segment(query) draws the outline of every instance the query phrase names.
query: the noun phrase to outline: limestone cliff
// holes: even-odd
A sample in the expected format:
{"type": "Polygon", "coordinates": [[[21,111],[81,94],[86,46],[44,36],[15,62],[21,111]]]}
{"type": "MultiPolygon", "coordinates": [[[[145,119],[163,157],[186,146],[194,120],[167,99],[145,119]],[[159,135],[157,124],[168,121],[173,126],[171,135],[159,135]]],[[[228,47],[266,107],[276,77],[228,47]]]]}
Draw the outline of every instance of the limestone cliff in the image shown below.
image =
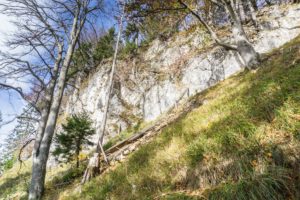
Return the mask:
{"type": "MultiPolygon", "coordinates": [[[[131,59],[123,60],[118,62],[116,80],[110,108],[110,113],[106,138],[115,136],[119,131],[135,125],[142,121],[152,121],[184,99],[208,88],[245,68],[244,67],[237,52],[227,51],[211,43],[208,36],[197,28],[195,31],[185,32],[180,33],[166,41],[161,41],[157,40],[153,41],[149,48],[138,56],[131,59]]],[[[255,44],[255,49],[262,54],[269,52],[291,40],[300,34],[300,5],[295,5],[291,7],[281,7],[275,6],[263,9],[259,15],[259,23],[262,30],[255,37],[251,37],[252,28],[248,27],[249,37],[255,44]]],[[[75,91],[69,96],[63,111],[68,115],[79,112],[84,111],[88,112],[96,125],[102,122],[104,105],[106,94],[111,63],[108,61],[98,66],[94,73],[90,73],[88,78],[78,78],[77,82],[80,89],[75,91]]]]}

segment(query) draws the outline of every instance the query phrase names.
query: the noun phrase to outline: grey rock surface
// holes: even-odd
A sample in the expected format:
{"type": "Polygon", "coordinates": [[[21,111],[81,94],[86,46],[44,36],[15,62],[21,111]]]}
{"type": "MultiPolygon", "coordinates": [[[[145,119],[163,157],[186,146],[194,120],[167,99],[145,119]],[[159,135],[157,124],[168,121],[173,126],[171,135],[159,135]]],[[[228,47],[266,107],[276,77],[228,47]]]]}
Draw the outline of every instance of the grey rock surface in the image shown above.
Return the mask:
{"type": "MultiPolygon", "coordinates": [[[[198,30],[187,36],[180,34],[174,38],[164,42],[155,40],[150,47],[142,56],[143,63],[126,62],[120,61],[118,64],[118,83],[115,84],[114,94],[110,108],[110,114],[108,122],[108,127],[105,139],[115,136],[119,131],[135,125],[140,121],[149,121],[154,120],[173,106],[182,98],[186,98],[204,90],[236,73],[244,69],[244,67],[237,53],[225,50],[219,47],[213,47],[209,51],[201,52],[201,48],[207,44],[207,35],[198,30]],[[129,69],[125,74],[123,71],[126,67],[129,69]]],[[[300,6],[296,5],[285,9],[275,6],[271,9],[262,10],[259,18],[260,22],[261,30],[253,40],[256,50],[260,53],[267,53],[291,40],[300,34],[300,6]]],[[[95,123],[95,127],[102,123],[103,115],[104,105],[108,83],[110,64],[109,62],[100,66],[87,80],[81,81],[80,90],[76,90],[70,95],[65,107],[65,113],[68,115],[84,111],[88,112],[95,123]]]]}

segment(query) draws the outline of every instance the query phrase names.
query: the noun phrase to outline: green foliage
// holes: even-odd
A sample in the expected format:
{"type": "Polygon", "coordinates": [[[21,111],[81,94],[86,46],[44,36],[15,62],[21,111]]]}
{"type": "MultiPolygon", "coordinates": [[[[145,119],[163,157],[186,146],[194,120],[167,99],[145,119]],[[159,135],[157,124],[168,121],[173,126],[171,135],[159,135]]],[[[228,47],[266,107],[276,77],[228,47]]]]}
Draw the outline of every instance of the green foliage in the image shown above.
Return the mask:
{"type": "MultiPolygon", "coordinates": [[[[300,64],[294,64],[295,55],[299,52],[300,36],[297,39],[268,55],[268,60],[263,62],[258,70],[254,72],[243,72],[224,81],[193,98],[201,101],[206,98],[206,103],[181,118],[163,130],[152,140],[140,147],[123,162],[112,168],[82,187],[82,192],[74,195],[67,194],[67,199],[125,199],[243,199],[263,200],[268,199],[299,199],[299,153],[300,144],[296,136],[299,131],[300,97],[300,64]]],[[[0,191],[11,192],[9,187],[21,182],[17,179],[11,181],[4,187],[0,186],[0,191]]],[[[62,177],[63,181],[76,179],[77,173],[71,173],[62,177]]],[[[53,195],[53,191],[49,196],[53,195]]]]}
{"type": "Polygon", "coordinates": [[[86,70],[88,68],[86,68],[88,64],[91,60],[92,56],[92,44],[90,43],[81,43],[80,45],[75,51],[72,58],[72,63],[68,72],[69,77],[70,76],[74,76],[78,71],[86,70]]]}
{"type": "Polygon", "coordinates": [[[115,35],[115,30],[116,29],[112,28],[110,29],[109,29],[107,34],[101,37],[98,42],[93,53],[93,57],[96,62],[100,62],[105,59],[112,57],[114,53],[115,35]]]}
{"type": "Polygon", "coordinates": [[[138,39],[139,32],[139,28],[137,24],[138,23],[130,23],[128,24],[127,24],[126,28],[123,33],[126,40],[129,41],[130,41],[130,40],[134,42],[137,38],[138,39]]]}
{"type": "Polygon", "coordinates": [[[12,168],[15,162],[16,162],[16,158],[9,153],[5,152],[3,155],[2,157],[1,155],[0,166],[0,171],[6,171],[12,168]]]}
{"type": "Polygon", "coordinates": [[[177,12],[170,12],[170,9],[180,7],[177,1],[156,1],[142,0],[144,1],[133,2],[129,2],[126,9],[128,17],[135,23],[129,23],[128,26],[124,32],[125,37],[131,37],[131,39],[135,38],[137,34],[140,34],[143,41],[151,41],[158,38],[158,39],[165,40],[169,38],[173,34],[179,30],[180,25],[182,21],[186,16],[185,12],[180,12],[178,9],[177,12]],[[140,15],[142,17],[136,17],[140,15]],[[155,11],[159,10],[159,12],[155,11]]]}
{"type": "Polygon", "coordinates": [[[260,175],[252,175],[251,177],[243,179],[237,182],[231,182],[223,184],[215,189],[207,191],[205,195],[210,200],[223,200],[240,199],[263,200],[263,199],[274,200],[287,199],[286,197],[292,192],[294,188],[289,188],[289,180],[286,172],[279,169],[273,169],[273,171],[260,175]]]}
{"type": "Polygon", "coordinates": [[[205,151],[201,143],[192,143],[194,144],[190,145],[187,151],[188,158],[191,166],[196,166],[199,162],[203,160],[205,151]]]}
{"type": "Polygon", "coordinates": [[[4,170],[8,170],[12,168],[15,161],[16,160],[12,157],[10,158],[4,158],[3,167],[4,170]]]}
{"type": "Polygon", "coordinates": [[[126,45],[121,49],[120,56],[123,57],[127,56],[128,55],[132,55],[136,54],[138,47],[135,42],[132,42],[128,41],[124,44],[126,45]]]}
{"type": "Polygon", "coordinates": [[[89,118],[86,113],[82,113],[78,115],[73,115],[72,117],[68,118],[67,119],[67,123],[62,125],[63,131],[55,136],[55,141],[57,144],[55,149],[53,153],[53,155],[66,162],[70,162],[71,161],[76,160],[77,167],[79,167],[79,154],[82,149],[82,145],[90,145],[94,144],[89,141],[88,137],[94,134],[94,129],[91,128],[92,124],[92,122],[89,118]]]}

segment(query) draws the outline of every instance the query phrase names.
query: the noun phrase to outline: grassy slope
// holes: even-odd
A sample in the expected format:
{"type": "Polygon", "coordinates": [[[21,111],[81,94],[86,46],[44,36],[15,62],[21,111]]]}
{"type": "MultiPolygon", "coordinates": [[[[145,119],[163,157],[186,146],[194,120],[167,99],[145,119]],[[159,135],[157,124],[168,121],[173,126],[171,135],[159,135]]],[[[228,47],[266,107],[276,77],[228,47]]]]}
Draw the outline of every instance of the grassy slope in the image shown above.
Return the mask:
{"type": "MultiPolygon", "coordinates": [[[[48,178],[57,175],[53,180],[47,180],[45,199],[115,199],[119,200],[134,199],[203,199],[299,199],[300,183],[299,177],[300,127],[300,62],[296,62],[300,57],[300,36],[297,39],[270,54],[268,58],[256,72],[243,72],[229,79],[206,91],[197,98],[206,98],[204,105],[196,109],[164,130],[157,138],[129,156],[129,159],[101,177],[96,178],[82,188],[82,194],[77,193],[76,185],[79,183],[82,171],[71,170],[62,172],[64,168],[56,170],[48,174],[48,178]]],[[[26,197],[26,190],[29,178],[29,165],[18,176],[15,172],[17,167],[6,173],[0,180],[0,199],[16,191],[21,196],[26,197]]]]}
{"type": "Polygon", "coordinates": [[[77,193],[70,195],[70,190],[62,195],[62,199],[197,199],[205,198],[214,199],[299,199],[300,184],[299,179],[300,121],[300,62],[297,62],[300,57],[300,36],[297,39],[270,54],[268,58],[256,72],[242,72],[200,95],[205,97],[206,101],[204,105],[196,109],[183,118],[164,130],[155,140],[144,146],[130,156],[128,160],[103,176],[96,178],[84,187],[81,194],[77,193]]]}

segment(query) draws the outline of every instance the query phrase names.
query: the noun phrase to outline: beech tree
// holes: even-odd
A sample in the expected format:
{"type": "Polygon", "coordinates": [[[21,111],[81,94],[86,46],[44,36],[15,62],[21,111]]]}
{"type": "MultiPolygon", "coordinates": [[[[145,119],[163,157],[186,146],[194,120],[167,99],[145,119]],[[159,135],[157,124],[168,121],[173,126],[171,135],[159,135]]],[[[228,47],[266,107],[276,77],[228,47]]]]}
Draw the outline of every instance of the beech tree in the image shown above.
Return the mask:
{"type": "Polygon", "coordinates": [[[212,0],[209,1],[217,6],[223,7],[228,13],[232,22],[231,29],[234,40],[232,43],[223,41],[218,37],[216,32],[213,29],[201,16],[198,12],[193,9],[186,3],[182,0],[178,0],[178,2],[192,14],[207,30],[211,36],[214,41],[219,45],[229,50],[238,51],[243,61],[245,66],[251,69],[256,67],[259,61],[259,56],[258,54],[249,40],[245,31],[242,23],[241,16],[238,14],[240,7],[235,4],[240,2],[239,0],[233,1],[235,0],[222,0],[218,1],[212,0]]]}
{"type": "MultiPolygon", "coordinates": [[[[259,56],[258,54],[249,40],[243,26],[243,20],[242,22],[240,11],[246,7],[253,6],[253,5],[241,0],[182,0],[160,1],[139,0],[137,1],[133,1],[128,4],[128,8],[129,14],[132,18],[140,17],[144,17],[146,15],[154,15],[158,13],[167,13],[171,14],[175,12],[175,13],[182,12],[186,13],[194,17],[206,30],[210,35],[214,42],[228,50],[237,51],[240,55],[241,59],[245,66],[251,69],[256,67],[259,61],[259,56]],[[220,8],[225,12],[222,12],[222,22],[226,21],[227,15],[230,19],[231,24],[232,42],[225,41],[218,36],[217,31],[214,30],[214,26],[210,23],[209,19],[216,16],[212,8],[220,8]]],[[[256,18],[253,13],[251,17],[254,21],[256,18]]],[[[249,11],[251,14],[255,9],[249,11]]]]}
{"type": "Polygon", "coordinates": [[[0,82],[1,89],[12,90],[16,92],[30,104],[40,115],[38,128],[36,133],[33,154],[32,177],[29,192],[29,200],[41,199],[44,189],[45,176],[50,147],[55,129],[61,101],[68,78],[68,73],[74,52],[77,47],[79,39],[83,29],[96,17],[102,5],[102,0],[50,0],[46,1],[28,0],[6,0],[1,2],[2,13],[12,16],[16,19],[15,23],[17,30],[7,44],[14,49],[22,49],[21,53],[15,53],[11,54],[1,52],[0,65],[1,63],[0,82]],[[17,82],[26,82],[30,92],[26,92],[23,88],[15,84],[17,82]]]}

